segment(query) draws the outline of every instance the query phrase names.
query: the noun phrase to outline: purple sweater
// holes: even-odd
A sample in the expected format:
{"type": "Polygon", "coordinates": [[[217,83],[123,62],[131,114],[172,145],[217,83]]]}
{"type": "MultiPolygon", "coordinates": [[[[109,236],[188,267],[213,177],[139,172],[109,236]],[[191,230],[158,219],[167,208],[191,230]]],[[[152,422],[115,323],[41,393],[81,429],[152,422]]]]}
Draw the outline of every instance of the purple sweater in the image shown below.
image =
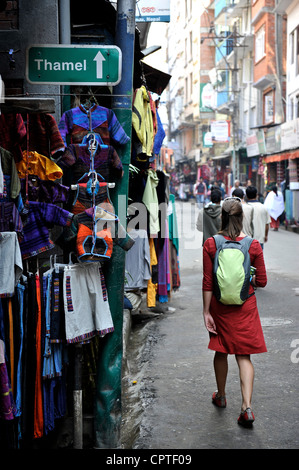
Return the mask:
{"type": "Polygon", "coordinates": [[[29,212],[27,221],[23,228],[23,238],[20,243],[20,247],[23,260],[24,259],[34,256],[44,251],[54,248],[54,244],[50,239],[49,232],[49,228],[55,225],[64,226],[69,226],[72,220],[73,214],[53,204],[29,201],[29,212]]]}

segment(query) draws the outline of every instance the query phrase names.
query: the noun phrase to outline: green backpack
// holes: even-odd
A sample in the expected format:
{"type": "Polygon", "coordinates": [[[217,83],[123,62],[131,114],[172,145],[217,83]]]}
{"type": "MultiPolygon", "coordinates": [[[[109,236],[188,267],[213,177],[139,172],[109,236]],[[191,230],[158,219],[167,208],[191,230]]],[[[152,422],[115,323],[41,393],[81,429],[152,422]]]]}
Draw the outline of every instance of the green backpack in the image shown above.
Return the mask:
{"type": "Polygon", "coordinates": [[[247,236],[239,241],[228,240],[221,235],[215,235],[214,238],[216,245],[216,251],[213,270],[214,286],[214,294],[217,300],[226,305],[242,305],[249,296],[250,276],[250,256],[248,251],[253,239],[247,236]]]}

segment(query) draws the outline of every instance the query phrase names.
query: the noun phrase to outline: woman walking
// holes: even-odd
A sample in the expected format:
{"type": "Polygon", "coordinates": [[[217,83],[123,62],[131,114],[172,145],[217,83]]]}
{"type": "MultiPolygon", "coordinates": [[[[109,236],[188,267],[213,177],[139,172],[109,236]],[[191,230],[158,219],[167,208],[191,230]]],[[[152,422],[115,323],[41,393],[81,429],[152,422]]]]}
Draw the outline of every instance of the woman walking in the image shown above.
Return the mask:
{"type": "MultiPolygon", "coordinates": [[[[242,399],[241,412],[238,419],[239,424],[245,426],[251,426],[255,418],[253,413],[251,404],[254,378],[254,369],[251,359],[251,354],[262,353],[267,351],[265,343],[253,287],[264,287],[267,283],[267,279],[262,249],[260,244],[257,240],[253,240],[249,249],[251,265],[256,268],[256,274],[252,279],[247,300],[241,305],[225,305],[218,301],[214,295],[213,264],[216,252],[216,246],[213,236],[204,242],[203,251],[203,311],[204,321],[210,337],[208,348],[215,351],[214,362],[214,368],[217,386],[217,390],[212,397],[212,402],[217,406],[222,408],[226,407],[226,382],[228,371],[228,354],[235,354],[239,370],[242,399]]],[[[246,236],[242,231],[243,216],[242,205],[239,198],[231,197],[224,199],[222,207],[222,217],[220,234],[228,240],[238,241],[246,236]]]]}
{"type": "Polygon", "coordinates": [[[280,224],[280,218],[284,211],[284,200],[282,192],[277,189],[275,185],[265,198],[264,206],[270,214],[271,220],[270,226],[274,231],[278,231],[280,224]]]}

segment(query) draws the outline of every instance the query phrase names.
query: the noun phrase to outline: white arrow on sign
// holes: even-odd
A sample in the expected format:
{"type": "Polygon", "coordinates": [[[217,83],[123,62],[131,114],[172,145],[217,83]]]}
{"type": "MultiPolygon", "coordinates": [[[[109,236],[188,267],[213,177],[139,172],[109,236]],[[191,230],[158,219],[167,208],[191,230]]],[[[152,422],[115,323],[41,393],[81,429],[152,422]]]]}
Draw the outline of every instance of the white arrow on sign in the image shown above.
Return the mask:
{"type": "Polygon", "coordinates": [[[98,51],[98,52],[94,59],[92,60],[96,61],[96,70],[97,68],[96,74],[98,79],[102,79],[103,77],[103,61],[105,61],[106,60],[100,51],[98,51]]]}

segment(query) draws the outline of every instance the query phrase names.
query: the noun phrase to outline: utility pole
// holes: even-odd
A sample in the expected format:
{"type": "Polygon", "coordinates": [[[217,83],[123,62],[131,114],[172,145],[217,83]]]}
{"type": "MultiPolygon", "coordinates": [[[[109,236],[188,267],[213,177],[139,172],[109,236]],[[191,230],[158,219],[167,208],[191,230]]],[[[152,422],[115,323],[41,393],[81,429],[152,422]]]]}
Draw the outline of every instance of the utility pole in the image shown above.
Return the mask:
{"type": "MultiPolygon", "coordinates": [[[[96,447],[101,448],[120,448],[121,414],[121,397],[122,349],[124,284],[125,272],[125,252],[119,247],[115,245],[105,276],[110,308],[114,326],[114,332],[107,334],[101,341],[101,349],[98,363],[97,386],[95,406],[95,429],[96,447]]],[[[135,0],[117,0],[117,15],[115,43],[122,50],[122,74],[120,83],[114,87],[113,109],[126,134],[131,137],[132,129],[133,66],[134,62],[135,28],[135,0]]],[[[126,227],[126,217],[128,193],[129,171],[131,152],[131,141],[125,145],[116,148],[123,165],[124,174],[121,180],[116,183],[116,187],[110,195],[116,212],[122,224],[126,227]]]]}
{"type": "Polygon", "coordinates": [[[233,113],[232,117],[233,131],[233,176],[234,180],[239,179],[239,162],[236,154],[238,146],[239,138],[238,134],[239,112],[239,107],[237,98],[238,94],[238,69],[237,46],[236,48],[237,42],[237,32],[236,23],[234,23],[233,28],[233,40],[234,60],[234,64],[232,74],[233,103],[233,113]]]}

